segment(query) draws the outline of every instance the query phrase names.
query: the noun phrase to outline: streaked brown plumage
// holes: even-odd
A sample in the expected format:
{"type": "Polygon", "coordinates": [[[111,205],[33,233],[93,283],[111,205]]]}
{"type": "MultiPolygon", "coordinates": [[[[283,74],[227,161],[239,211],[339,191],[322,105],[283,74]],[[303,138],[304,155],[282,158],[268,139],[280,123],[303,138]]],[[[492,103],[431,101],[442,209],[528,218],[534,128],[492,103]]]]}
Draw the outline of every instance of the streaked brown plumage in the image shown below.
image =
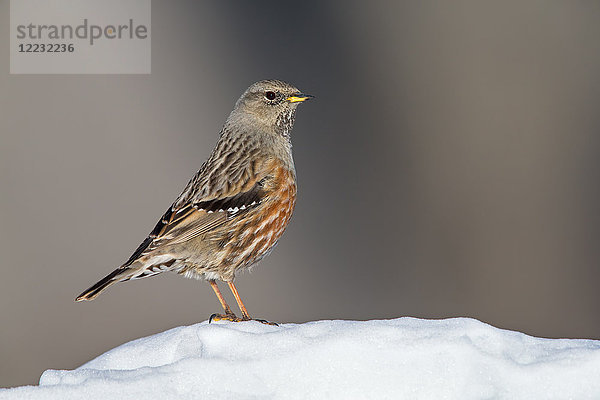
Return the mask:
{"type": "Polygon", "coordinates": [[[127,262],[77,297],[75,301],[92,300],[113,283],[152,276],[165,271],[172,271],[190,278],[208,279],[225,311],[225,315],[217,315],[217,318],[235,321],[251,319],[233,283],[237,271],[251,266],[268,254],[283,233],[291,217],[296,202],[296,177],[291,151],[290,132],[293,126],[297,104],[311,97],[303,94],[294,86],[279,80],[264,80],[249,87],[240,98],[226,121],[217,144],[211,155],[157,224],[150,234],[132,255],[127,262]],[[242,312],[242,318],[236,317],[221,295],[215,280],[221,280],[228,283],[242,312]]]}

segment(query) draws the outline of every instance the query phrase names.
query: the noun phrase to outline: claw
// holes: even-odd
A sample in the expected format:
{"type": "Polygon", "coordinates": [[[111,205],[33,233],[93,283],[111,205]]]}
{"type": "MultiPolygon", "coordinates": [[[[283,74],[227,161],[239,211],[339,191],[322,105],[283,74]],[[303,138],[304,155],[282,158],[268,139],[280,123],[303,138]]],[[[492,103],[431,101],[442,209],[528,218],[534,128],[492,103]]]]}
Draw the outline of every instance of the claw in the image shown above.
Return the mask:
{"type": "Polygon", "coordinates": [[[251,319],[251,320],[259,322],[263,324],[274,326],[280,326],[277,323],[261,319],[251,319]]]}
{"type": "Polygon", "coordinates": [[[209,320],[209,324],[213,321],[228,320],[226,321],[235,322],[239,322],[244,320],[238,317],[234,314],[233,313],[229,314],[224,314],[226,315],[220,314],[215,313],[210,316],[209,320]]]}
{"type": "Polygon", "coordinates": [[[215,321],[219,321],[224,320],[232,322],[236,322],[253,321],[259,322],[263,324],[274,326],[279,326],[277,323],[268,321],[263,319],[244,318],[240,318],[231,313],[231,315],[225,314],[226,315],[220,314],[215,313],[210,316],[209,320],[209,324],[215,321]]]}

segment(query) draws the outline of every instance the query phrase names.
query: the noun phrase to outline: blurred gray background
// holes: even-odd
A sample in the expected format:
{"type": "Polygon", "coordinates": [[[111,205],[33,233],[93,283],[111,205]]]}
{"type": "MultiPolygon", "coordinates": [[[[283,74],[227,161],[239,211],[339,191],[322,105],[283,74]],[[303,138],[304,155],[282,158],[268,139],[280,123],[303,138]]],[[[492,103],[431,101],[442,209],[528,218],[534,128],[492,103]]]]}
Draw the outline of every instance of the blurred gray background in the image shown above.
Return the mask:
{"type": "Polygon", "coordinates": [[[167,275],[115,285],[93,303],[75,304],[72,298],[126,260],[209,154],[236,99],[254,81],[266,78],[285,79],[318,99],[300,107],[293,138],[299,185],[298,205],[292,222],[276,250],[250,273],[239,276],[237,285],[252,315],[280,322],[300,322],[322,319],[369,319],[411,316],[422,318],[473,317],[500,327],[546,337],[600,338],[599,285],[600,233],[600,3],[587,1],[407,2],[241,2],[153,1],[152,15],[152,74],[147,76],[9,75],[9,1],[0,0],[0,247],[2,277],[0,281],[0,387],[35,383],[44,369],[71,369],[125,341],[203,320],[221,308],[208,283],[167,275]]]}

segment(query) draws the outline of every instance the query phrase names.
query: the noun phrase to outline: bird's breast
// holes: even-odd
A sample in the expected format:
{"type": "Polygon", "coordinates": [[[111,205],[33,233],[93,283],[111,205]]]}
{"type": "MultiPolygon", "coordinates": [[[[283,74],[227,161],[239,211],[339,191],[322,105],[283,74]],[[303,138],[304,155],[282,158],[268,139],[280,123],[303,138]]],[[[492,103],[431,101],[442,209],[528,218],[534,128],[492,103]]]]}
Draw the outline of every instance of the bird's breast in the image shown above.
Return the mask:
{"type": "Polygon", "coordinates": [[[272,177],[264,186],[268,189],[267,194],[260,204],[239,218],[236,224],[236,228],[231,231],[224,249],[228,252],[224,262],[236,268],[252,265],[266,255],[273,247],[282,235],[290,220],[296,203],[296,195],[297,191],[295,177],[295,173],[283,166],[275,168],[272,177]]]}

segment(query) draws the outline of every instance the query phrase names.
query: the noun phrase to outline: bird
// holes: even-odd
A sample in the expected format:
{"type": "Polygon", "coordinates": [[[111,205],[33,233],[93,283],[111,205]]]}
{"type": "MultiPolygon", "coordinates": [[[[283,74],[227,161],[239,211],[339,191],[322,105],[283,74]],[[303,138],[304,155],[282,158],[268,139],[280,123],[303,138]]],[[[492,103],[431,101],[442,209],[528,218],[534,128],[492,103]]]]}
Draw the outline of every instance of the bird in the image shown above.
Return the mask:
{"type": "Polygon", "coordinates": [[[295,207],[297,192],[296,176],[290,134],[294,124],[298,105],[314,97],[303,93],[293,85],[280,80],[269,79],[255,82],[241,95],[224,124],[216,144],[209,157],[156,224],[154,228],[126,262],[78,296],[75,301],[92,300],[114,283],[149,277],[165,272],[174,272],[185,277],[208,281],[224,310],[224,314],[213,314],[208,321],[223,320],[236,322],[253,320],[269,324],[266,320],[252,318],[244,304],[234,283],[236,274],[253,266],[270,253],[286,229],[295,207]],[[241,311],[241,317],[236,316],[220,291],[217,280],[227,283],[241,311]]]}

